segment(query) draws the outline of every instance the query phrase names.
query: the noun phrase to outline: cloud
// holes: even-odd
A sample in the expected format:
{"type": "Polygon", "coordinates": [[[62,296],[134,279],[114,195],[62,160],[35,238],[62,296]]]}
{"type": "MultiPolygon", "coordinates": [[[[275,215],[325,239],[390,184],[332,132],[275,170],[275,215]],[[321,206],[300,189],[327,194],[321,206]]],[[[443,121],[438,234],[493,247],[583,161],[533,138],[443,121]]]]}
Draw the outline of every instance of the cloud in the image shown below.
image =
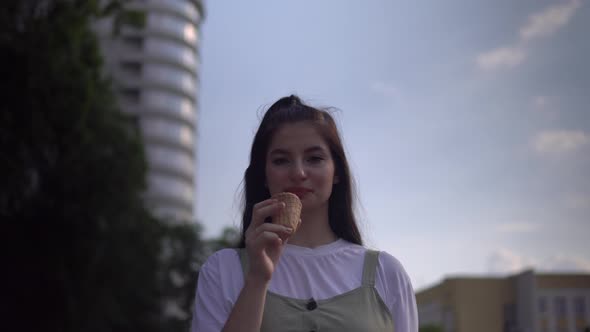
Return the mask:
{"type": "Polygon", "coordinates": [[[522,49],[515,47],[501,47],[485,53],[483,53],[477,56],[476,61],[479,67],[486,70],[489,70],[504,66],[512,67],[518,65],[524,60],[526,56],[526,52],[522,49]]]}
{"type": "Polygon", "coordinates": [[[551,131],[546,131],[538,133],[532,140],[533,149],[540,154],[555,154],[574,151],[590,143],[590,136],[582,131],[572,130],[555,130],[551,131]]]}
{"type": "Polygon", "coordinates": [[[560,272],[581,271],[590,272],[590,261],[586,259],[579,257],[575,257],[560,255],[556,255],[544,261],[539,264],[539,270],[555,272],[560,272]]]}
{"type": "Polygon", "coordinates": [[[532,260],[517,254],[509,250],[505,249],[497,249],[488,256],[487,262],[488,272],[494,274],[509,274],[516,273],[520,272],[525,269],[530,268],[533,264],[532,260]]]}
{"type": "Polygon", "coordinates": [[[590,261],[585,258],[568,255],[555,255],[541,259],[537,258],[527,257],[506,249],[497,249],[488,256],[487,263],[488,272],[492,274],[512,274],[519,273],[527,269],[534,269],[538,272],[590,272],[590,261]]]}
{"type": "Polygon", "coordinates": [[[522,63],[527,57],[528,42],[532,40],[547,37],[553,34],[569,22],[575,12],[581,5],[580,0],[573,0],[567,3],[548,7],[541,11],[531,14],[526,22],[519,30],[517,41],[512,45],[507,45],[501,46],[489,51],[481,53],[476,56],[476,63],[480,69],[489,70],[505,67],[513,67],[522,63]]]}
{"type": "Polygon", "coordinates": [[[509,223],[501,224],[499,225],[495,228],[496,232],[505,233],[528,233],[536,231],[537,228],[535,224],[530,223],[523,222],[519,223],[509,223]]]}
{"type": "Polygon", "coordinates": [[[540,12],[530,15],[526,24],[520,29],[519,33],[521,40],[530,40],[535,38],[546,37],[551,35],[560,28],[567,24],[573,15],[575,11],[580,5],[580,1],[572,1],[569,3],[551,6],[540,12]]]}

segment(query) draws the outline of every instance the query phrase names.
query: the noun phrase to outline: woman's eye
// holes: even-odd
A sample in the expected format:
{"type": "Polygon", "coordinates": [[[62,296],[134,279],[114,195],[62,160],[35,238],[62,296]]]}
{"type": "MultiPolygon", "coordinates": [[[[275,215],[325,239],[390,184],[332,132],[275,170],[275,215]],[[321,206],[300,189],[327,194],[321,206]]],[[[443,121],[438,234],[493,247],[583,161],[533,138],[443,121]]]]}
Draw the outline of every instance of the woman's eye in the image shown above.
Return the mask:
{"type": "Polygon", "coordinates": [[[324,159],[323,157],[317,156],[313,156],[309,158],[308,161],[312,163],[319,163],[323,161],[324,159]]]}
{"type": "Polygon", "coordinates": [[[288,162],[289,161],[285,158],[275,158],[277,159],[273,159],[272,162],[275,165],[282,165],[288,162]]]}

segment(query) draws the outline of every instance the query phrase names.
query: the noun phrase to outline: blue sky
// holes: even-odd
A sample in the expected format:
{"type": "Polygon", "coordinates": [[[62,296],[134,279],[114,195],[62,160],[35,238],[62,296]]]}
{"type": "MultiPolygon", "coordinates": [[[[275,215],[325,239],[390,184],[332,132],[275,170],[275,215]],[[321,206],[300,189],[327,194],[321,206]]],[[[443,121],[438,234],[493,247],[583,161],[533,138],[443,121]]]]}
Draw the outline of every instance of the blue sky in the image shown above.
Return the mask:
{"type": "Polygon", "coordinates": [[[313,105],[338,107],[336,115],[358,187],[358,213],[367,245],[390,252],[403,263],[418,290],[452,275],[508,274],[529,266],[544,271],[590,271],[590,64],[590,2],[582,1],[505,0],[478,2],[464,0],[422,2],[373,0],[363,1],[206,1],[207,16],[201,30],[201,59],[197,159],[197,215],[208,237],[217,236],[225,226],[240,226],[240,186],[254,132],[265,109],[282,96],[295,93],[313,105]]]}

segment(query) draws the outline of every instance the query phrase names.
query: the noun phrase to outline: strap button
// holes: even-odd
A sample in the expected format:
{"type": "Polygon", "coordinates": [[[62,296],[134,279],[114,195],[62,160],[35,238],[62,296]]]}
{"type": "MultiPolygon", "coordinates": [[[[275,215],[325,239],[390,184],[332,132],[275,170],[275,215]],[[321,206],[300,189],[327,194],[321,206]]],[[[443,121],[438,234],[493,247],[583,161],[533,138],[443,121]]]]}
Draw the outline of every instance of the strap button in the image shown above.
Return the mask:
{"type": "Polygon", "coordinates": [[[317,303],[312,297],[307,304],[306,306],[307,310],[309,310],[311,311],[316,309],[317,307],[317,303]]]}

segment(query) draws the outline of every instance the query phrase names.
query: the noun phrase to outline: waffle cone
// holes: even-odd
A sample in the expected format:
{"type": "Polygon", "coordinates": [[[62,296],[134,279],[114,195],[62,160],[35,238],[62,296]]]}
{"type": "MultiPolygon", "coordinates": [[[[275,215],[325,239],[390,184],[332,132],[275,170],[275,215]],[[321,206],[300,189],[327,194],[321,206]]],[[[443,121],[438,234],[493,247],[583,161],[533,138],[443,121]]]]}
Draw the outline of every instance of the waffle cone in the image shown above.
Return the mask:
{"type": "Polygon", "coordinates": [[[285,208],[281,211],[279,215],[273,218],[273,223],[281,225],[292,228],[294,233],[299,226],[300,222],[300,216],[302,207],[302,203],[297,195],[288,192],[285,192],[274,195],[273,198],[285,203],[285,208]]]}

